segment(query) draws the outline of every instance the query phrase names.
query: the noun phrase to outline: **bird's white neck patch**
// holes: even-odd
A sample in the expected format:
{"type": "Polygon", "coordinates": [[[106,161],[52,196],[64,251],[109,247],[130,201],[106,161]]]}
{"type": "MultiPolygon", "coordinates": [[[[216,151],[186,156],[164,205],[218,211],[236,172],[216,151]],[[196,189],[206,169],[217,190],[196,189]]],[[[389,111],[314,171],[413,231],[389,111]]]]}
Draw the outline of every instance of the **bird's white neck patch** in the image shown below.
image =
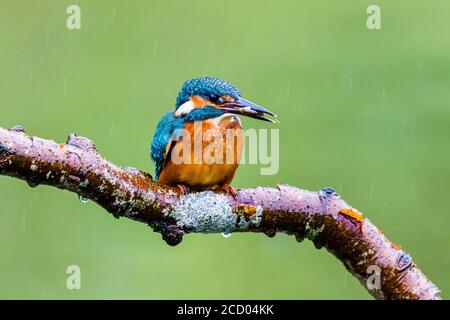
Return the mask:
{"type": "Polygon", "coordinates": [[[180,117],[187,114],[193,110],[194,109],[194,105],[192,101],[190,100],[188,100],[188,101],[184,103],[176,110],[175,115],[176,117],[180,117]]]}
{"type": "Polygon", "coordinates": [[[217,126],[219,126],[221,121],[225,118],[230,117],[231,117],[236,121],[238,122],[240,127],[242,127],[242,123],[240,118],[237,115],[229,113],[226,113],[218,117],[212,119],[213,123],[217,126]]]}

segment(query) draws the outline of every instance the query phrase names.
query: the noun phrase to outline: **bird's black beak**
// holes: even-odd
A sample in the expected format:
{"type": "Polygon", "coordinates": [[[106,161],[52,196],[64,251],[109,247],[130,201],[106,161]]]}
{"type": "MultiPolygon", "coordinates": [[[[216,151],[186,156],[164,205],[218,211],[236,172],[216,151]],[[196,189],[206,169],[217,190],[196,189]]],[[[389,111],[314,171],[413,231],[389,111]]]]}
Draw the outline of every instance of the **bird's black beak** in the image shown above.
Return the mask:
{"type": "Polygon", "coordinates": [[[270,111],[252,102],[239,97],[239,99],[233,102],[224,103],[218,106],[221,109],[226,111],[230,113],[237,114],[265,121],[274,123],[278,122],[276,115],[270,111]]]}

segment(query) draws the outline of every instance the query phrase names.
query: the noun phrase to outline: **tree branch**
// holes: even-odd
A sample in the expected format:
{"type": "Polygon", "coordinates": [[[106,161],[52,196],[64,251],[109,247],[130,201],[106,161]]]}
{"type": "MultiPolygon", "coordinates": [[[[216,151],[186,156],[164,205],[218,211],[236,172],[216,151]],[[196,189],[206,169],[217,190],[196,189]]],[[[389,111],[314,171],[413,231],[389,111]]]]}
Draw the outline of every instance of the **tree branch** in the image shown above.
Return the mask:
{"type": "Polygon", "coordinates": [[[156,231],[161,233],[164,240],[172,246],[180,243],[184,234],[190,233],[245,232],[262,232],[272,238],[277,231],[293,235],[300,242],[307,237],[318,248],[324,247],[341,261],[349,272],[354,275],[376,299],[440,299],[439,290],[419,269],[408,254],[386,238],[381,231],[358,211],[350,206],[330,187],[316,192],[308,191],[285,185],[279,185],[275,188],[239,189],[235,198],[223,193],[208,191],[198,192],[182,195],[178,189],[155,183],[150,175],[133,168],[122,169],[104,159],[97,151],[93,143],[88,139],[71,134],[65,145],[27,135],[20,126],[7,130],[0,127],[0,174],[22,179],[33,187],[43,184],[67,190],[94,201],[117,218],[125,217],[148,224],[156,231]],[[380,283],[370,281],[378,267],[381,272],[380,283]]]}

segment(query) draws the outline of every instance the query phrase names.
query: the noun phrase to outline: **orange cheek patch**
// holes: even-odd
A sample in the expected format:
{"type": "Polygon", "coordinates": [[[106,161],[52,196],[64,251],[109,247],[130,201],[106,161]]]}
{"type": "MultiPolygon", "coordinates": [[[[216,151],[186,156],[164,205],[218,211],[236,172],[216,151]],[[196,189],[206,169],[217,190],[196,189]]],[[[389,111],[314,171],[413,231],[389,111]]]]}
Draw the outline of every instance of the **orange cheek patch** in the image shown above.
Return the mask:
{"type": "Polygon", "coordinates": [[[190,99],[193,104],[194,108],[201,108],[205,106],[206,104],[210,105],[214,105],[212,103],[205,99],[200,96],[191,96],[190,99]]]}
{"type": "Polygon", "coordinates": [[[236,100],[232,97],[227,95],[228,96],[224,96],[222,97],[224,102],[230,103],[235,101],[236,100]]]}

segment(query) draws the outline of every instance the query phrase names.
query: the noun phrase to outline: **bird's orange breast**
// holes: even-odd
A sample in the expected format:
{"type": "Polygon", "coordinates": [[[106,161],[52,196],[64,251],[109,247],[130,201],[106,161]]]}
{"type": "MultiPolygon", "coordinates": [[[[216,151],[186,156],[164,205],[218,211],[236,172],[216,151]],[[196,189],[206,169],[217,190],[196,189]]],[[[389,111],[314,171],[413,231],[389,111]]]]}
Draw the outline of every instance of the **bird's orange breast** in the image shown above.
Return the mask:
{"type": "Polygon", "coordinates": [[[184,128],[185,133],[180,141],[175,142],[168,152],[165,165],[159,177],[159,182],[167,184],[185,184],[191,187],[209,188],[214,189],[231,183],[241,158],[244,140],[244,136],[240,120],[235,116],[227,114],[220,117],[196,122],[187,122],[184,128]]]}

